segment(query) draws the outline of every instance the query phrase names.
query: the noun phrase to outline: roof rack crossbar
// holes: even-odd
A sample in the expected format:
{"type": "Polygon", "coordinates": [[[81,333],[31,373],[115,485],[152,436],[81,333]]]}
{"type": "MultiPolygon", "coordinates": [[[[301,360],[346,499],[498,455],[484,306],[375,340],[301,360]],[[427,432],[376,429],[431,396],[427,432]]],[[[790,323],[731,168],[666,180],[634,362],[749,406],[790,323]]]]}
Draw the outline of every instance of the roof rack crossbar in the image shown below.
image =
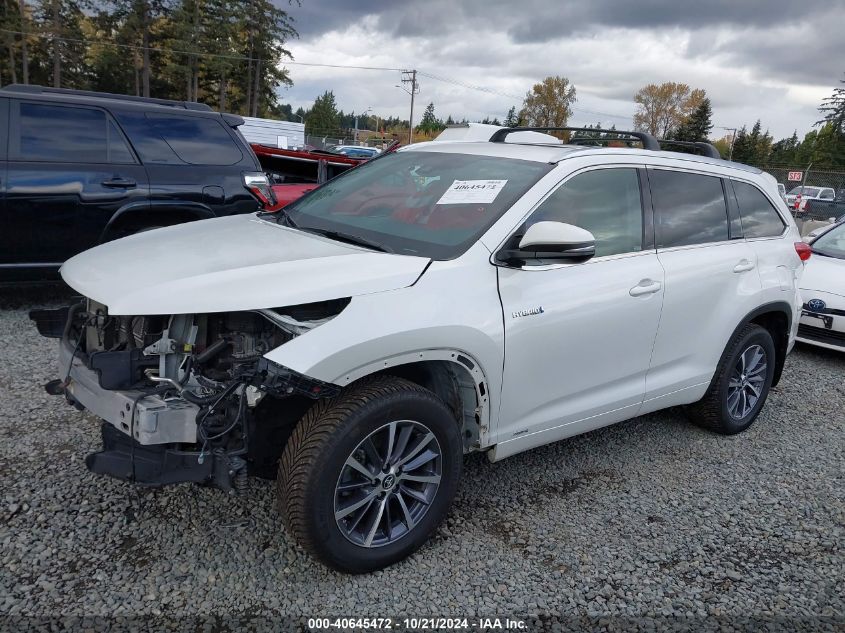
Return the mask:
{"type": "Polygon", "coordinates": [[[206,104],[195,102],[173,100],[108,93],[84,90],[48,87],[31,84],[9,84],[0,90],[19,93],[42,94],[72,95],[85,97],[133,102],[147,103],[175,107],[180,107],[188,110],[207,111],[212,111],[211,107],[206,104]]]}
{"type": "MultiPolygon", "coordinates": [[[[529,131],[538,132],[556,132],[561,131],[582,132],[612,134],[629,137],[640,142],[645,150],[660,150],[659,144],[656,138],[650,134],[645,132],[614,130],[603,130],[594,128],[572,127],[513,127],[498,130],[490,137],[489,142],[504,142],[508,135],[513,133],[529,131]]],[[[626,140],[623,138],[613,138],[608,140],[626,140]]],[[[596,138],[591,140],[605,140],[596,138]]]]}
{"type": "Polygon", "coordinates": [[[721,155],[719,151],[715,146],[708,142],[698,141],[680,141],[665,139],[659,139],[657,143],[697,149],[703,156],[712,158],[721,159],[721,155]]]}

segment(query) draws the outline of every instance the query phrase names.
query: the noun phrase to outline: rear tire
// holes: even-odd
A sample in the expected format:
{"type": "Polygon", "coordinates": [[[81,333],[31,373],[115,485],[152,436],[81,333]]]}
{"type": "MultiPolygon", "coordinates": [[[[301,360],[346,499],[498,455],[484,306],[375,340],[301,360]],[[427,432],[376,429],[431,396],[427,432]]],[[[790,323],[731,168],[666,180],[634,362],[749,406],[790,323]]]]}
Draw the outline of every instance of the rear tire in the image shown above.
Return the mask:
{"type": "Polygon", "coordinates": [[[458,426],[452,413],[435,394],[407,380],[381,375],[349,387],[337,397],[317,402],[296,426],[280,459],[277,488],[285,528],[306,550],[327,565],[343,572],[360,573],[382,568],[408,557],[427,540],[448,512],[461,475],[463,448],[458,426]]]}
{"type": "Polygon", "coordinates": [[[776,356],[772,335],[764,328],[755,324],[748,324],[735,335],[723,354],[716,372],[704,397],[698,402],[688,407],[688,411],[694,422],[717,433],[731,435],[744,431],[753,423],[765,403],[774,377],[776,356]]]}

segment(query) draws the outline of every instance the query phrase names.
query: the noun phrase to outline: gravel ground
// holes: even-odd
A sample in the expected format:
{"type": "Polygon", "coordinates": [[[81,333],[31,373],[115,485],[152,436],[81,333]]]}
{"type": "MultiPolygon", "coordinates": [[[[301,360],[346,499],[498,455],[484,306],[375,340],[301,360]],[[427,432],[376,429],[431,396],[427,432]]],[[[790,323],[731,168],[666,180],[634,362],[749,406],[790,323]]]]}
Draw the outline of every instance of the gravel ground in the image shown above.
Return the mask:
{"type": "Polygon", "coordinates": [[[748,617],[812,629],[845,627],[845,480],[845,355],[799,346],[790,358],[782,381],[752,429],[736,437],[720,437],[690,425],[679,410],[660,412],[491,464],[482,456],[470,456],[452,513],[428,545],[408,560],[382,572],[354,577],[333,573],[304,555],[284,532],[273,506],[273,483],[252,479],[247,497],[237,500],[219,491],[183,485],[143,491],[122,482],[89,474],[83,457],[99,447],[98,423],[41,390],[41,385],[54,377],[55,342],[40,338],[26,318],[27,302],[50,299],[17,294],[0,296],[0,395],[0,480],[3,484],[0,511],[0,614],[47,617],[124,615],[372,616],[545,615],[567,622],[602,616],[680,618],[692,623],[704,615],[737,623],[748,617]]]}

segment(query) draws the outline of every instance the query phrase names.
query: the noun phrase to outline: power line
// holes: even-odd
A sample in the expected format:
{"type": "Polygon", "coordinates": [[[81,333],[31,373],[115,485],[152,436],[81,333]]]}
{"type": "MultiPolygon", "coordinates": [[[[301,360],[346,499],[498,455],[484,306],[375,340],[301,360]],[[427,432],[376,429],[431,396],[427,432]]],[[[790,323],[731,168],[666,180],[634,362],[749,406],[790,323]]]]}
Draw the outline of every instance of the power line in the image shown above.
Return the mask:
{"type": "MultiPolygon", "coordinates": [[[[420,75],[439,81],[456,85],[466,88],[505,97],[519,101],[523,99],[523,97],[481,86],[471,84],[450,78],[432,74],[424,71],[419,71],[420,75]]],[[[624,120],[631,120],[632,116],[621,115],[599,111],[592,110],[575,106],[571,106],[571,110],[593,115],[602,116],[624,120]]]]}
{"type": "MultiPolygon", "coordinates": [[[[182,50],[159,47],[145,47],[140,45],[120,44],[112,41],[100,40],[97,43],[129,50],[147,50],[160,53],[190,55],[202,58],[213,58],[243,61],[257,61],[257,58],[247,56],[182,50]]],[[[508,98],[519,101],[524,97],[461,81],[448,77],[418,70],[419,75],[441,82],[459,86],[468,89],[508,98]]],[[[407,72],[404,68],[373,66],[333,64],[306,62],[300,62],[289,60],[281,60],[282,65],[358,70],[397,72],[407,72]]],[[[33,36],[45,39],[84,44],[91,44],[90,41],[78,38],[59,37],[46,33],[26,32],[8,29],[0,29],[2,33],[24,36],[33,36]]],[[[582,108],[578,106],[571,106],[572,111],[622,120],[631,120],[631,116],[627,116],[582,108]]]]}
{"type": "MultiPolygon", "coordinates": [[[[247,61],[255,61],[259,58],[246,56],[173,49],[161,47],[145,47],[140,45],[122,44],[111,41],[99,40],[95,42],[78,38],[56,37],[50,34],[45,33],[25,32],[7,29],[0,29],[0,32],[24,36],[33,36],[45,39],[67,42],[87,44],[98,43],[119,48],[134,50],[146,50],[163,53],[192,55],[198,57],[204,57],[228,59],[247,61]]],[[[284,60],[280,63],[287,65],[294,65],[316,67],[381,71],[391,71],[400,72],[404,69],[398,68],[331,64],[302,62],[284,60]]]]}

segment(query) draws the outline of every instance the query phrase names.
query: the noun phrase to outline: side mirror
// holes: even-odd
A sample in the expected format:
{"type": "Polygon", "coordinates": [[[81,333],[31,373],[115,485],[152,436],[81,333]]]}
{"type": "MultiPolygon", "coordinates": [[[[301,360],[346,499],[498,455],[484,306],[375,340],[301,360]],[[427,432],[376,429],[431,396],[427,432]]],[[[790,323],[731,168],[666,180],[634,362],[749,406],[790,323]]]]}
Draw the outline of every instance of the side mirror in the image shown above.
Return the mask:
{"type": "Polygon", "coordinates": [[[505,262],[522,261],[536,259],[560,259],[580,261],[586,261],[595,255],[595,239],[592,233],[582,228],[570,224],[553,221],[541,221],[530,226],[516,244],[502,251],[497,256],[497,260],[505,262]]]}

